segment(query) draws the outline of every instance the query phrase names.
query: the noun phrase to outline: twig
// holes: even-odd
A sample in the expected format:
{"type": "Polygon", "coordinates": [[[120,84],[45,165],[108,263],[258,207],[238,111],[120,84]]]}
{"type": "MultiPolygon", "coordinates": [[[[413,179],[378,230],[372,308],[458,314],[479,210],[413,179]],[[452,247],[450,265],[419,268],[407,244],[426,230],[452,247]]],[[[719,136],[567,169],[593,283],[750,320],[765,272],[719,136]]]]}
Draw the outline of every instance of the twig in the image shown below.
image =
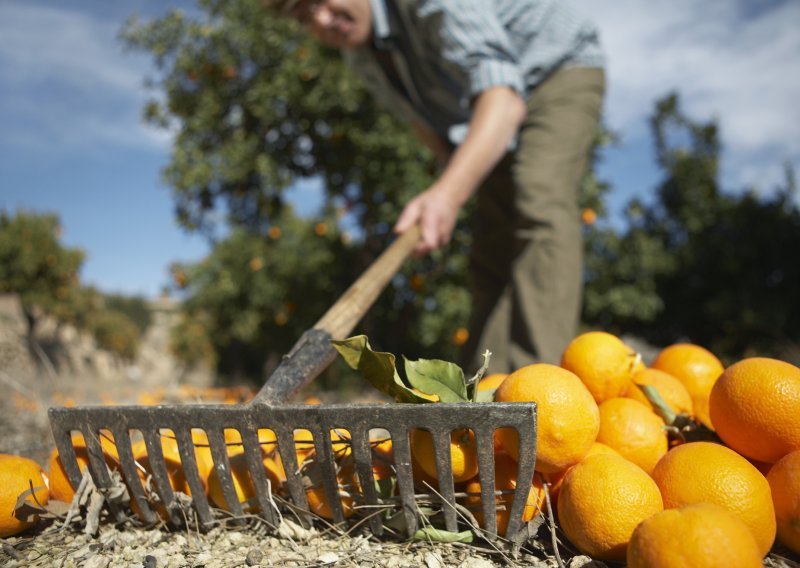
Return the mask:
{"type": "Polygon", "coordinates": [[[544,489],[548,517],[548,521],[551,534],[552,544],[554,550],[554,554],[559,568],[566,568],[560,556],[557,540],[555,523],[549,491],[549,483],[544,482],[542,485],[544,489]]]}
{"type": "Polygon", "coordinates": [[[31,390],[29,390],[21,384],[16,381],[12,378],[6,373],[0,370],[0,381],[1,381],[20,393],[27,397],[32,399],[36,399],[37,395],[31,390]]]}

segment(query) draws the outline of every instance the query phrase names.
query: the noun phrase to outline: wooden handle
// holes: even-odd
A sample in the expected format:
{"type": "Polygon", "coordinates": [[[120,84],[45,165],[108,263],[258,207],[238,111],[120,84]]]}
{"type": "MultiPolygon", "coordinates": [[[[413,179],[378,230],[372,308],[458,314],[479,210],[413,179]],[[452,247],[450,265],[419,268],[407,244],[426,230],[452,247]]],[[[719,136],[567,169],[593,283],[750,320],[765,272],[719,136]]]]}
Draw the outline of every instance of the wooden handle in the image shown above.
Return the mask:
{"type": "Polygon", "coordinates": [[[314,326],[314,329],[324,330],[329,333],[332,339],[345,339],[375,301],[391,279],[395,276],[401,265],[414,249],[419,241],[420,237],[420,229],[415,225],[397,238],[346,291],[339,299],[322,317],[314,326]]]}

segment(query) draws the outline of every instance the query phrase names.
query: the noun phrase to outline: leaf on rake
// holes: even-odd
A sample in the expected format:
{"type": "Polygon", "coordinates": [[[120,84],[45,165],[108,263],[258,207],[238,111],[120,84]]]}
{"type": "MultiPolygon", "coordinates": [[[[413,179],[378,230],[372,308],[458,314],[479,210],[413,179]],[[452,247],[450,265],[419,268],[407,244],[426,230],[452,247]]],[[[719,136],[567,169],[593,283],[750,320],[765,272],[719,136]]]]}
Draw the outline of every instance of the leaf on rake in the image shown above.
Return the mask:
{"type": "Polygon", "coordinates": [[[395,367],[395,356],[390,353],[373,351],[365,335],[360,335],[342,340],[332,340],[331,343],[345,361],[352,369],[356,370],[377,389],[400,402],[423,403],[432,402],[416,393],[406,385],[398,374],[395,367]]]}
{"type": "Polygon", "coordinates": [[[475,392],[474,402],[493,402],[495,394],[497,387],[492,389],[485,389],[475,392]]]}
{"type": "Polygon", "coordinates": [[[422,540],[427,542],[452,543],[456,542],[463,543],[473,543],[474,535],[472,531],[451,532],[432,527],[425,527],[416,531],[413,537],[414,540],[422,540]]]}
{"type": "Polygon", "coordinates": [[[441,360],[434,360],[421,359],[414,361],[404,358],[404,364],[406,375],[410,384],[420,391],[429,395],[437,395],[442,402],[463,402],[468,401],[465,377],[462,369],[456,364],[441,360]]]}

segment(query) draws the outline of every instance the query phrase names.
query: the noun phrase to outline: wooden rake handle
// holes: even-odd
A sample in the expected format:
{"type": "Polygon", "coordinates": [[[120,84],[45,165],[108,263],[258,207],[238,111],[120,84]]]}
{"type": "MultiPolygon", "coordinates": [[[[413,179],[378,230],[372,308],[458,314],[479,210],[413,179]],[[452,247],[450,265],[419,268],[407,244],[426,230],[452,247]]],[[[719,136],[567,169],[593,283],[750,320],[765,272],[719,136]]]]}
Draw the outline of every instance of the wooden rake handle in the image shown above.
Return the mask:
{"type": "Polygon", "coordinates": [[[332,339],[345,339],[362,318],[397,272],[402,264],[415,248],[420,238],[420,232],[419,227],[415,225],[397,238],[346,291],[329,309],[314,326],[314,329],[322,330],[330,334],[332,339]]]}

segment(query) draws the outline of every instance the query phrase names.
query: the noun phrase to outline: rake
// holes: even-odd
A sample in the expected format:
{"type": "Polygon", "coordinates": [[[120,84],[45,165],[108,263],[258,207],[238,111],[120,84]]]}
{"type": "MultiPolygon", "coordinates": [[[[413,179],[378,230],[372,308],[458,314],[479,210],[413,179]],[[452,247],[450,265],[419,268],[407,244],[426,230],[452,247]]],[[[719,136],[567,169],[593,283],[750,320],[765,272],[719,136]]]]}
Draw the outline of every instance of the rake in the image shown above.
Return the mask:
{"type": "MultiPolygon", "coordinates": [[[[346,338],[392,278],[420,239],[417,227],[398,237],[348,289],[312,328],[305,332],[252,400],[241,405],[197,404],[146,406],[86,406],[48,409],[54,440],[71,485],[78,488],[82,475],[72,442],[72,435],[79,432],[85,440],[89,472],[96,487],[103,493],[109,492],[114,483],[103,454],[100,437],[110,434],[117,448],[119,468],[142,520],[155,524],[160,518],[149,502],[132,449],[132,438],[143,437],[156,493],[175,525],[183,524],[179,499],[172,487],[161,442],[164,430],[172,430],[193,506],[201,527],[208,528],[214,523],[214,515],[198,467],[193,431],[205,431],[215,471],[230,512],[236,517],[246,513],[236,494],[224,432],[238,430],[260,517],[274,528],[281,522],[265,467],[259,430],[274,431],[276,446],[286,474],[285,487],[294,510],[307,512],[301,517],[308,523],[307,479],[303,478],[296,453],[295,430],[310,430],[323,488],[335,525],[347,522],[340,497],[331,431],[348,431],[357,483],[353,489],[355,502],[368,510],[386,505],[380,499],[373,476],[370,431],[380,429],[391,435],[397,493],[392,501],[409,537],[420,527],[409,438],[413,429],[428,429],[433,439],[438,482],[436,494],[447,531],[456,532],[458,523],[450,450],[450,435],[454,430],[469,429],[474,433],[478,455],[481,507],[488,539],[497,535],[493,438],[496,428],[513,428],[518,432],[519,448],[518,474],[506,536],[515,535],[522,528],[522,518],[534,472],[536,433],[536,403],[329,404],[313,405],[287,404],[288,400],[329,366],[338,355],[330,340],[346,338]]],[[[374,513],[364,521],[374,535],[384,534],[384,518],[374,513]]],[[[126,514],[108,498],[111,513],[122,519],[126,514]]]]}

